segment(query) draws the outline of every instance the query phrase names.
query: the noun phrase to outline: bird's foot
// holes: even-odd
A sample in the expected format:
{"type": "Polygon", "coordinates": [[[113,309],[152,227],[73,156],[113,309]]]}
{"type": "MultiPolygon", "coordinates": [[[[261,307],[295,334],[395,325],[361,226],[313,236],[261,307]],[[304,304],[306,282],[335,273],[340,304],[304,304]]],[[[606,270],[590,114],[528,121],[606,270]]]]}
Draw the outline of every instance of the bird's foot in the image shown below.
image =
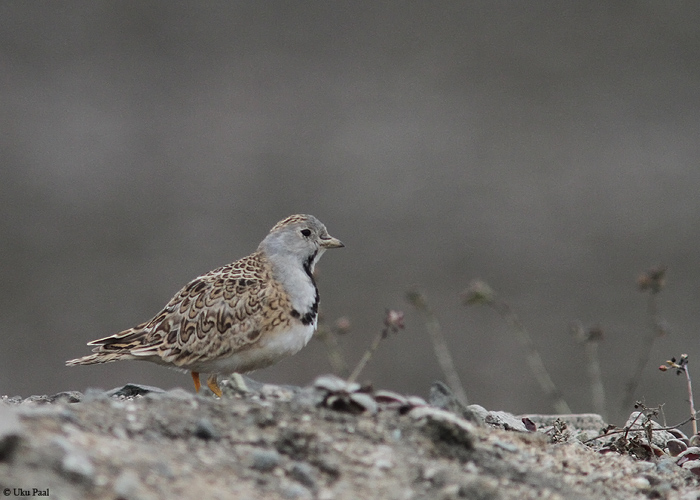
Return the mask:
{"type": "Polygon", "coordinates": [[[201,385],[199,377],[199,373],[194,371],[190,373],[194,382],[195,390],[198,393],[200,389],[201,385]]]}
{"type": "Polygon", "coordinates": [[[222,392],[218,385],[217,380],[217,374],[213,374],[208,377],[207,381],[207,385],[212,392],[217,396],[220,398],[222,397],[222,392]]]}

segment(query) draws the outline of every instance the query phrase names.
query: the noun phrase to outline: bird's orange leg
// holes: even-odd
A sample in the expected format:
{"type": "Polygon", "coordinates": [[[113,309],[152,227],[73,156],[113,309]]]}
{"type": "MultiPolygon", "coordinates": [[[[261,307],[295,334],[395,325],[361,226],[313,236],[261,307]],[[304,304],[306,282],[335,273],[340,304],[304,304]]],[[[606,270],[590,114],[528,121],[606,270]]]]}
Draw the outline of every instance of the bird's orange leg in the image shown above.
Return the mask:
{"type": "Polygon", "coordinates": [[[195,390],[198,393],[200,389],[201,385],[199,377],[199,373],[197,372],[192,371],[191,374],[192,378],[194,382],[195,390]]]}
{"type": "Polygon", "coordinates": [[[212,374],[208,377],[207,381],[207,385],[212,392],[217,396],[221,398],[222,396],[222,392],[218,385],[217,380],[217,376],[216,374],[212,374]]]}

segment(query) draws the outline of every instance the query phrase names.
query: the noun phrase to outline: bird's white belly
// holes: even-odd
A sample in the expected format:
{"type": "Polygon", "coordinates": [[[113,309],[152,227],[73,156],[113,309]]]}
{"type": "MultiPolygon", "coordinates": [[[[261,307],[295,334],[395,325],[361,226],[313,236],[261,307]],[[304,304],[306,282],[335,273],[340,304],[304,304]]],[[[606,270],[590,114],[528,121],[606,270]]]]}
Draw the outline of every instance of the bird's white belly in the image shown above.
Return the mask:
{"type": "Polygon", "coordinates": [[[315,320],[313,324],[307,325],[298,324],[287,330],[278,332],[268,332],[259,340],[257,344],[232,355],[228,357],[194,363],[186,368],[189,370],[206,373],[229,374],[234,373],[245,373],[269,366],[284,358],[297,353],[307,344],[313,335],[316,324],[315,320]]]}

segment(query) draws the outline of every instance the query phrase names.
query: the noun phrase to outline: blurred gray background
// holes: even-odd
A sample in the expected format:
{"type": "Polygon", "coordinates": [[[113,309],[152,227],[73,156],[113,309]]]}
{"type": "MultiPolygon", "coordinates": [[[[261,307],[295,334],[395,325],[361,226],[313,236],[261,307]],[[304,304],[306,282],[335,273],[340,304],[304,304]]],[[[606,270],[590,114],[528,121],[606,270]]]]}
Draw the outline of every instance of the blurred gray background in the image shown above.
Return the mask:
{"type": "MultiPolygon", "coordinates": [[[[1,135],[0,308],[0,394],[25,395],[136,383],[191,389],[190,376],[145,363],[129,362],[79,368],[64,368],[64,360],[89,353],[86,341],[114,333],[150,318],[191,278],[252,252],[274,223],[292,213],[313,213],[347,246],[324,255],[318,271],[325,320],[349,316],[353,330],[340,340],[352,366],[381,327],[386,307],[406,311],[406,329],[384,342],[362,376],[379,387],[426,396],[431,381],[442,377],[420,315],[404,300],[407,289],[420,288],[440,320],[471,402],[514,412],[548,412],[552,409],[528,369],[523,352],[505,322],[488,308],[461,306],[459,294],[474,277],[486,280],[519,313],[574,412],[592,410],[583,351],[567,330],[572,319],[604,328],[601,359],[610,410],[613,416],[649,328],[645,296],[636,289],[636,275],[659,263],[669,266],[667,289],[661,294],[661,309],[672,333],[657,341],[636,395],[652,406],[663,402],[669,421],[686,417],[685,382],[655,369],[667,358],[688,352],[691,372],[700,375],[698,338],[700,167],[700,5],[696,2],[229,2],[3,2],[0,6],[1,135]]],[[[316,339],[298,355],[252,376],[270,382],[304,384],[330,369],[323,344],[316,339]]]]}

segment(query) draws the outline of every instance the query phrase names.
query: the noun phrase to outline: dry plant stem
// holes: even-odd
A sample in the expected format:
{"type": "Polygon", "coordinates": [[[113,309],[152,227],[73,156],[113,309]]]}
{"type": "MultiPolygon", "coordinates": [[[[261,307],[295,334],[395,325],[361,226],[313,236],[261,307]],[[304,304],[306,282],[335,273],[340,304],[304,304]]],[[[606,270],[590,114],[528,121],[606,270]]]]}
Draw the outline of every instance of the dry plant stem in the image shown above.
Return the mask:
{"type": "MultiPolygon", "coordinates": [[[[627,439],[629,433],[633,427],[639,419],[643,414],[643,413],[644,412],[640,411],[630,425],[630,426],[625,427],[624,438],[627,439]]],[[[644,430],[644,429],[643,425],[640,430],[644,430]]]]}
{"type": "Polygon", "coordinates": [[[602,416],[604,420],[608,419],[605,413],[605,394],[598,354],[598,342],[586,342],[585,349],[587,360],[588,372],[591,384],[592,398],[593,408],[595,412],[602,416]]]}
{"type": "Polygon", "coordinates": [[[383,339],[388,336],[389,328],[385,327],[374,339],[369,349],[365,352],[363,356],[347,380],[348,383],[352,383],[356,381],[360,374],[367,364],[383,339]]]}
{"type": "Polygon", "coordinates": [[[333,373],[341,377],[345,377],[350,372],[346,362],[339,344],[335,333],[327,327],[322,328],[318,327],[317,334],[326,346],[328,359],[333,373]]]}
{"type": "Polygon", "coordinates": [[[626,389],[621,408],[622,413],[634,404],[634,395],[639,385],[643,373],[648,363],[656,338],[662,336],[664,332],[658,313],[658,301],[656,293],[650,292],[648,302],[648,313],[650,317],[652,328],[650,334],[646,337],[633,374],[626,386],[626,389]]]}
{"type": "Polygon", "coordinates": [[[554,408],[557,413],[565,414],[572,413],[571,409],[563,398],[560,392],[549,375],[543,362],[538,352],[535,347],[531,337],[518,317],[505,302],[495,300],[488,303],[511,324],[521,345],[525,348],[527,362],[536,379],[544,392],[552,401],[554,408]]]}
{"type": "Polygon", "coordinates": [[[693,396],[691,379],[688,371],[687,364],[682,367],[686,377],[691,416],[692,420],[692,427],[693,435],[698,434],[696,415],[693,396]]]}
{"type": "Polygon", "coordinates": [[[441,369],[449,386],[458,400],[465,405],[469,405],[467,396],[456,369],[454,363],[437,318],[427,306],[422,296],[420,301],[417,300],[413,302],[414,306],[425,315],[426,328],[430,334],[435,354],[441,369]]]}
{"type": "MultiPolygon", "coordinates": [[[[583,445],[588,443],[604,437],[610,436],[623,433],[627,436],[629,432],[635,432],[644,431],[644,427],[632,428],[631,426],[620,429],[613,430],[589,439],[583,441],[583,445]]],[[[691,417],[673,426],[669,426],[661,427],[653,429],[653,432],[664,431],[676,430],[687,423],[695,419],[691,417]]]]}

